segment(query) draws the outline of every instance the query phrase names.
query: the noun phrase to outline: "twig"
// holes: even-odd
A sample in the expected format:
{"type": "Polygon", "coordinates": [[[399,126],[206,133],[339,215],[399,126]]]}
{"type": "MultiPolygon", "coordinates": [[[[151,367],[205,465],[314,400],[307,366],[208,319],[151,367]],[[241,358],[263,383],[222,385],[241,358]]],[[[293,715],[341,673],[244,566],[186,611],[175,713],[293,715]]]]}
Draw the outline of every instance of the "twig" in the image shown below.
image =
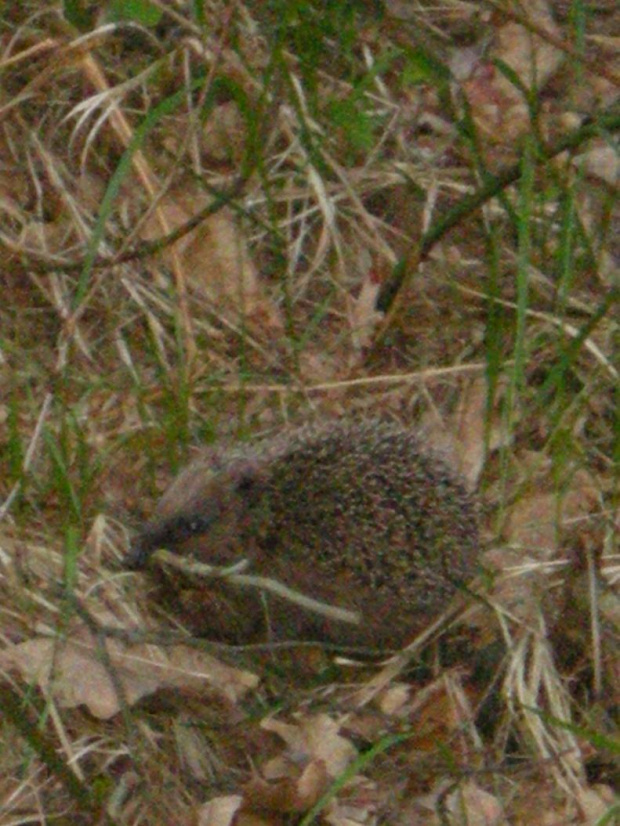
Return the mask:
{"type": "MultiPolygon", "coordinates": [[[[252,170],[238,176],[234,183],[225,191],[212,190],[214,199],[189,219],[174,230],[157,238],[141,242],[118,255],[98,256],[91,265],[93,270],[102,269],[137,260],[142,260],[159,253],[173,244],[195,229],[208,218],[216,213],[236,199],[241,193],[251,174],[252,170]]],[[[13,269],[20,266],[24,269],[44,274],[61,270],[66,273],[79,272],[84,268],[85,258],[71,260],[42,254],[32,250],[25,251],[5,237],[0,237],[0,246],[4,246],[12,253],[21,257],[19,262],[12,262],[13,269]]]]}
{"type": "MultiPolygon", "coordinates": [[[[520,158],[516,163],[500,174],[489,179],[480,189],[465,196],[451,208],[443,218],[436,222],[408,252],[398,261],[391,275],[382,286],[376,301],[376,310],[388,314],[372,347],[376,348],[384,336],[393,319],[396,300],[411,274],[421,262],[425,260],[439,241],[466,218],[519,179],[522,173],[522,162],[520,158]]],[[[620,127],[620,113],[611,113],[586,122],[578,129],[563,137],[550,146],[540,146],[539,151],[544,161],[549,161],[566,151],[573,150],[589,139],[599,134],[602,130],[617,131],[620,127]]]]}
{"type": "Polygon", "coordinates": [[[360,625],[362,617],[359,612],[330,605],[302,594],[278,581],[261,576],[242,574],[238,573],[240,566],[244,567],[245,559],[231,567],[223,568],[198,562],[184,558],[165,550],[159,549],[153,555],[153,560],[165,565],[173,567],[185,573],[203,578],[225,578],[230,584],[253,588],[272,593],[309,611],[337,621],[355,625],[360,625]]]}
{"type": "Polygon", "coordinates": [[[339,643],[329,643],[322,640],[285,640],[260,643],[234,644],[213,641],[206,638],[192,636],[186,631],[180,631],[159,628],[155,630],[139,628],[128,628],[102,624],[97,626],[100,636],[118,640],[129,645],[154,645],[167,648],[178,646],[182,646],[217,655],[231,655],[318,648],[329,653],[370,658],[384,658],[394,653],[394,649],[379,649],[366,646],[356,646],[339,643]]]}

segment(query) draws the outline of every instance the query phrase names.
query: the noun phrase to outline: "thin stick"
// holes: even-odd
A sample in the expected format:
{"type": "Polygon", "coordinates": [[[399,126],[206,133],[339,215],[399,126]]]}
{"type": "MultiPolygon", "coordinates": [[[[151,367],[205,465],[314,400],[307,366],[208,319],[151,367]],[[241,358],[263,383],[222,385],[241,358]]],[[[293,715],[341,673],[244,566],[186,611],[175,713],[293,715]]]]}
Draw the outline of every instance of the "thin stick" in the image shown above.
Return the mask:
{"type": "Polygon", "coordinates": [[[185,573],[203,578],[224,578],[230,583],[244,587],[256,588],[260,590],[272,593],[309,611],[337,621],[355,625],[359,625],[362,619],[361,614],[356,611],[336,607],[304,595],[275,580],[261,576],[242,574],[237,572],[247,564],[247,560],[242,560],[231,567],[223,568],[186,559],[163,549],[159,549],[153,555],[153,560],[165,565],[173,567],[185,573]]]}

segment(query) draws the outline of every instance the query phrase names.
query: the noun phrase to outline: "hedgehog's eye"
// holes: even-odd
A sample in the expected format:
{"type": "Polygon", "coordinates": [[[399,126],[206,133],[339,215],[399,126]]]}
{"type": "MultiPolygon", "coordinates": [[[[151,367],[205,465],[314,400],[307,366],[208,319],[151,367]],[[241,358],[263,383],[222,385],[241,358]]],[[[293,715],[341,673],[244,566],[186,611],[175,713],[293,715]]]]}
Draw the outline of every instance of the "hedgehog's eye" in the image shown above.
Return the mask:
{"type": "Polygon", "coordinates": [[[175,521],[173,532],[173,541],[177,542],[181,542],[187,539],[205,532],[210,529],[213,518],[194,514],[190,516],[179,516],[175,521]]]}

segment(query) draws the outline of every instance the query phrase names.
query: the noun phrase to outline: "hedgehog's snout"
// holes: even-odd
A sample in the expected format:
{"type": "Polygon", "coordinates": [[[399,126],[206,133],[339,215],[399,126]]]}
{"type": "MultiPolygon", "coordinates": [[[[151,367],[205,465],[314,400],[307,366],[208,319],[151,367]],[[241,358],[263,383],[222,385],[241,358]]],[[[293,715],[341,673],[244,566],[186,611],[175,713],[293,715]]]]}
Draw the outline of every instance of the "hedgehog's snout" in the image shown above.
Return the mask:
{"type": "Polygon", "coordinates": [[[124,567],[130,570],[140,570],[145,567],[151,554],[153,549],[147,546],[141,538],[137,538],[131,545],[123,561],[124,567]]]}
{"type": "Polygon", "coordinates": [[[124,561],[125,567],[131,570],[139,570],[145,568],[153,552],[160,548],[165,548],[175,552],[182,552],[185,543],[209,532],[218,519],[220,511],[206,507],[206,512],[194,510],[184,511],[165,518],[156,518],[147,524],[132,543],[124,561]]]}

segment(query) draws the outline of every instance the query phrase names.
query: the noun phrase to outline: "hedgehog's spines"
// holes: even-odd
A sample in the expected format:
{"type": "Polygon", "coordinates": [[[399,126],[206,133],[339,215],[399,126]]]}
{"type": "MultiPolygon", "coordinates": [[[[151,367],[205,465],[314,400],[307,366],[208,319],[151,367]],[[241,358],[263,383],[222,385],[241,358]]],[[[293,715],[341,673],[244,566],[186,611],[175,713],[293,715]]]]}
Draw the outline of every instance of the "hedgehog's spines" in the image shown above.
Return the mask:
{"type": "MultiPolygon", "coordinates": [[[[376,621],[413,623],[415,616],[439,614],[462,581],[469,579],[475,568],[478,551],[476,502],[442,460],[422,446],[412,429],[374,419],[370,420],[341,420],[284,431],[276,437],[222,451],[211,465],[203,458],[192,464],[177,479],[159,503],[157,514],[138,539],[133,561],[142,565],[152,545],[165,535],[170,550],[197,555],[205,561],[223,565],[232,561],[235,555],[252,557],[257,574],[283,578],[289,586],[317,588],[317,598],[339,598],[341,587],[343,604],[367,605],[370,616],[376,607],[376,621]],[[188,536],[188,526],[197,525],[195,536],[188,536]],[[183,528],[174,539],[174,524],[183,528]]],[[[341,629],[323,631],[328,638],[337,637],[341,629]]]]}

